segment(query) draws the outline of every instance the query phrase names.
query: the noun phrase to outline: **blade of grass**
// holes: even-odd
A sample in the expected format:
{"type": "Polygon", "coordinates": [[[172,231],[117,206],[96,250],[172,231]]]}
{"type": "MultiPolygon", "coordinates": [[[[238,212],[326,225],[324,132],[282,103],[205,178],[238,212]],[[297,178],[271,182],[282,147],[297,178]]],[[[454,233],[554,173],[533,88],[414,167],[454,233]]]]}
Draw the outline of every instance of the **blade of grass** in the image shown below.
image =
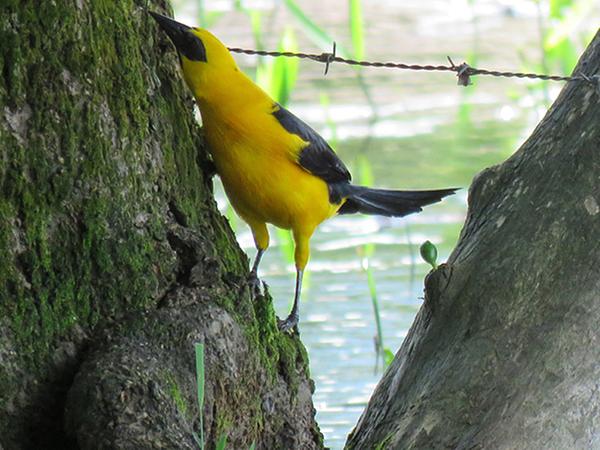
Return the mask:
{"type": "MultiPolygon", "coordinates": [[[[271,97],[279,103],[284,106],[288,104],[297,79],[298,69],[298,60],[293,58],[278,58],[276,59],[261,59],[256,71],[256,82],[271,95],[271,97]]],[[[298,49],[294,33],[291,28],[286,28],[279,44],[279,51],[297,51],[298,49]]],[[[255,34],[255,40],[260,39],[260,35],[255,34]]]]}
{"type": "MultiPolygon", "coordinates": [[[[303,32],[317,45],[323,50],[330,49],[334,40],[332,37],[307,16],[294,0],[283,0],[283,2],[292,15],[300,22],[303,32]]],[[[346,58],[350,57],[348,51],[343,46],[337,45],[337,51],[338,55],[346,58]]]]}
{"type": "MultiPolygon", "coordinates": [[[[296,82],[298,71],[298,60],[294,58],[279,58],[274,61],[270,87],[269,92],[281,105],[286,106],[289,102],[290,97],[296,82]]],[[[298,48],[293,30],[287,27],[281,39],[279,46],[279,51],[297,51],[298,48]]]]}
{"type": "Polygon", "coordinates": [[[204,440],[203,421],[204,399],[205,374],[204,359],[204,343],[196,343],[195,346],[196,371],[197,381],[197,397],[199,409],[199,420],[200,424],[199,429],[200,434],[198,438],[200,450],[204,450],[204,440]]]}
{"type": "Polygon", "coordinates": [[[262,28],[262,17],[260,12],[255,10],[251,10],[247,13],[250,15],[251,27],[256,49],[259,50],[263,50],[264,46],[262,28]]]}
{"type": "Polygon", "coordinates": [[[205,0],[198,0],[198,15],[199,25],[203,27],[207,27],[206,20],[206,13],[205,0]]]}
{"type": "Polygon", "coordinates": [[[326,124],[329,129],[331,133],[331,138],[327,141],[333,149],[337,149],[339,138],[338,140],[337,127],[335,122],[332,118],[330,111],[330,99],[327,93],[323,92],[320,92],[319,100],[323,110],[325,111],[326,119],[325,117],[326,124]]]}
{"type": "Polygon", "coordinates": [[[372,244],[365,244],[362,249],[363,250],[362,267],[367,276],[367,281],[372,304],[376,327],[376,336],[375,340],[376,348],[376,358],[375,371],[377,371],[379,359],[381,359],[385,368],[385,363],[386,363],[381,320],[377,293],[375,281],[370,265],[370,257],[374,252],[375,246],[372,244]]]}
{"type": "Polygon", "coordinates": [[[198,0],[197,14],[198,20],[198,25],[203,28],[209,28],[215,24],[224,14],[224,12],[218,11],[209,11],[206,7],[206,0],[198,0]]]}
{"type": "Polygon", "coordinates": [[[354,54],[354,58],[358,60],[362,60],[364,56],[364,32],[362,10],[361,0],[349,0],[350,20],[350,29],[354,54]]]}
{"type": "Polygon", "coordinates": [[[367,156],[362,153],[357,155],[358,180],[360,184],[364,186],[372,186],[374,181],[372,166],[370,161],[367,156]]]}
{"type": "Polygon", "coordinates": [[[215,449],[216,450],[225,450],[225,449],[227,445],[227,436],[224,434],[220,436],[216,444],[215,449]]]}
{"type": "Polygon", "coordinates": [[[407,243],[408,251],[410,258],[410,269],[409,273],[410,291],[412,292],[414,291],[414,287],[416,280],[416,264],[415,249],[412,238],[410,225],[408,220],[404,221],[405,232],[407,243]]]}
{"type": "Polygon", "coordinates": [[[277,238],[281,252],[283,258],[286,263],[291,264],[294,262],[294,243],[291,231],[278,228],[275,228],[276,232],[277,238]]]}

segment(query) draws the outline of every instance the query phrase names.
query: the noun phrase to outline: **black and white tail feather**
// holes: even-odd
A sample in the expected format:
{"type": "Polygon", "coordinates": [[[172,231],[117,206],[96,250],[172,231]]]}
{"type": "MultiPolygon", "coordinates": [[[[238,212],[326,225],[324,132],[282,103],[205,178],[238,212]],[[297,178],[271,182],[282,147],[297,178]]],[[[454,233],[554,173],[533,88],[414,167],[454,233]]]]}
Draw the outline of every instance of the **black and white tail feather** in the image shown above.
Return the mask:
{"type": "Polygon", "coordinates": [[[445,197],[455,193],[456,188],[433,190],[410,191],[379,189],[353,185],[347,184],[335,186],[339,189],[341,195],[347,199],[338,212],[340,214],[361,213],[371,215],[379,215],[391,217],[400,217],[422,211],[422,207],[441,201],[445,197]]]}
{"type": "Polygon", "coordinates": [[[300,166],[312,174],[321,178],[328,184],[330,201],[336,204],[345,198],[346,200],[339,210],[340,214],[360,213],[374,215],[400,217],[421,211],[423,206],[438,202],[445,197],[454,193],[457,189],[453,188],[437,190],[411,191],[378,189],[352,185],[350,172],[324,139],[309,126],[286,109],[275,102],[272,114],[287,131],[301,137],[308,144],[300,151],[297,162],[300,166]]]}

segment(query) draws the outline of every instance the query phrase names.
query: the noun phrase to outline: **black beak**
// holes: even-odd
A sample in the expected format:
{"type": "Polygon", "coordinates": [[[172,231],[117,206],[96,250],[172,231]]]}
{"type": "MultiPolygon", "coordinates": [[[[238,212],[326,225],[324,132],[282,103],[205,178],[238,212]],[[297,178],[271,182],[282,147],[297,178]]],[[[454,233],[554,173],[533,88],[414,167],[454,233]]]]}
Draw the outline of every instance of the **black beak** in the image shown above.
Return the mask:
{"type": "Polygon", "coordinates": [[[157,21],[159,25],[167,34],[179,53],[188,59],[194,61],[207,61],[206,54],[206,50],[201,40],[192,33],[192,28],[189,27],[163,15],[148,11],[151,16],[157,21]]]}

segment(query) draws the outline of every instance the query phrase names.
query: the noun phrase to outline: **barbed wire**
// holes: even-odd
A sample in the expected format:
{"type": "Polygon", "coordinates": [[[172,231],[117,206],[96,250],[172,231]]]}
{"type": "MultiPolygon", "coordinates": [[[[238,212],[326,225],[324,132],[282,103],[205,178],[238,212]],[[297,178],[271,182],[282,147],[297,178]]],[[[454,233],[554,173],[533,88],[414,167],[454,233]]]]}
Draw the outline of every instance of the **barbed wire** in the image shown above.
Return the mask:
{"type": "Polygon", "coordinates": [[[246,49],[233,47],[228,49],[231,52],[253,55],[276,57],[293,57],[303,59],[308,59],[326,64],[324,74],[326,75],[331,64],[335,62],[351,65],[369,67],[379,67],[420,71],[447,71],[456,72],[458,79],[458,85],[467,86],[471,84],[470,76],[477,75],[487,75],[497,77],[506,77],[536,79],[555,81],[583,81],[595,85],[600,94],[600,76],[596,75],[590,77],[584,74],[579,74],[572,76],[563,76],[532,73],[500,71],[474,68],[464,62],[457,66],[448,55],[449,65],[431,65],[409,64],[394,62],[379,62],[363,61],[340,57],[336,55],[336,44],[334,41],[332,53],[311,54],[309,53],[282,51],[270,51],[246,49]]]}

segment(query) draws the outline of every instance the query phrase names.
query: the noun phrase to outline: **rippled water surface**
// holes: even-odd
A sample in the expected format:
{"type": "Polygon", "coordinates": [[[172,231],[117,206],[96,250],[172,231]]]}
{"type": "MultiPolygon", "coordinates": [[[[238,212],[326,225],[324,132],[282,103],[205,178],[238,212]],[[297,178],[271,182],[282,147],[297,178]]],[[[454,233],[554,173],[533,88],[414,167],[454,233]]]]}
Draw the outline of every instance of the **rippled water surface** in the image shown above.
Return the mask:
{"type": "MultiPolygon", "coordinates": [[[[452,74],[369,69],[361,71],[372,101],[366,98],[354,70],[336,63],[325,78],[322,74],[323,66],[304,60],[289,108],[335,144],[337,152],[358,179],[367,167],[376,186],[414,189],[463,187],[456,195],[418,214],[401,219],[341,215],[321,225],[312,240],[312,253],[301,304],[301,338],[309,350],[311,374],[317,384],[314,398],[318,420],[327,445],[335,449],[342,448],[348,433],[356,423],[382,373],[375,368],[373,308],[361,257],[364,244],[376,244],[370,261],[380,305],[385,347],[397,352],[422,302],[422,281],[429,268],[418,256],[418,246],[427,239],[439,246],[440,260],[444,262],[457,240],[466,214],[466,197],[471,179],[481,170],[506,159],[517,147],[539,117],[539,104],[529,82],[479,77],[469,89],[458,87],[452,74]],[[324,107],[319,98],[327,94],[330,106],[324,107]]],[[[367,59],[419,63],[446,64],[446,54],[460,62],[467,57],[472,65],[509,70],[521,68],[523,58],[540,58],[535,2],[479,1],[390,1],[364,2],[367,59]]],[[[272,232],[273,244],[261,264],[260,276],[268,283],[280,318],[288,313],[294,288],[294,268],[283,255],[276,232],[272,232]]],[[[300,2],[305,12],[343,44],[350,48],[346,1],[321,2],[314,0],[300,2]]],[[[229,46],[253,47],[254,43],[248,18],[241,13],[229,11],[211,29],[229,46]]],[[[283,7],[271,2],[254,3],[263,10],[263,22],[272,31],[264,36],[266,49],[275,49],[284,24],[297,25],[283,7]]],[[[253,241],[247,227],[237,219],[234,224],[241,245],[253,259],[253,241]]],[[[178,12],[179,19],[194,24],[194,7],[183,4],[178,12]]],[[[298,29],[296,33],[301,50],[320,52],[298,29]]],[[[252,74],[255,58],[236,55],[240,65],[252,74]]],[[[214,7],[228,10],[231,2],[220,2],[214,7]]]]}

